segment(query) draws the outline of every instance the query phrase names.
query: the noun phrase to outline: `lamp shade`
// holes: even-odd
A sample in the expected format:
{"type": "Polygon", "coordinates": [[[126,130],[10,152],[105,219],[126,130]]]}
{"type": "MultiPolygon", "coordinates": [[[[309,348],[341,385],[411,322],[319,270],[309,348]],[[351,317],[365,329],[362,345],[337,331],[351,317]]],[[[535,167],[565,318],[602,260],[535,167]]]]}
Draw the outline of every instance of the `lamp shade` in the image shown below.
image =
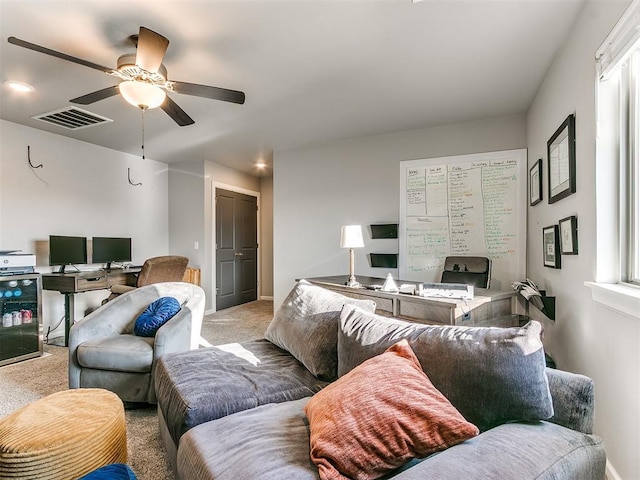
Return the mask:
{"type": "Polygon", "coordinates": [[[341,248],[357,248],[364,247],[362,229],[360,225],[350,225],[346,226],[341,226],[341,240],[340,244],[341,248]]]}
{"type": "Polygon", "coordinates": [[[149,109],[158,107],[164,102],[166,95],[165,91],[159,87],[149,83],[141,81],[123,81],[118,85],[119,91],[124,99],[129,103],[137,107],[144,109],[149,109]]]}

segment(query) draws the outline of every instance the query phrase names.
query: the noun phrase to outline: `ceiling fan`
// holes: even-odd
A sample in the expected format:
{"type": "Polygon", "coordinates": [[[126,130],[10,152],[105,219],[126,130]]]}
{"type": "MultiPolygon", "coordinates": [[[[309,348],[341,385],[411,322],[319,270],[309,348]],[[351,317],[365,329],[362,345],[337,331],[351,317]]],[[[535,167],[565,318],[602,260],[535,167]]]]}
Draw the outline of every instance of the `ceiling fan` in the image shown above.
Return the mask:
{"type": "Polygon", "coordinates": [[[161,107],[179,126],[187,126],[196,122],[166,94],[166,91],[241,104],[245,103],[245,96],[243,92],[218,87],[168,80],[166,67],[161,63],[169,44],[169,40],[156,32],[141,26],[138,34],[130,37],[136,48],[136,54],[124,54],[118,58],[116,70],[13,37],[8,38],[9,43],[98,70],[121,79],[119,84],[72,99],[72,103],[87,105],[110,97],[120,93],[127,102],[144,110],[150,108],[161,107]]]}

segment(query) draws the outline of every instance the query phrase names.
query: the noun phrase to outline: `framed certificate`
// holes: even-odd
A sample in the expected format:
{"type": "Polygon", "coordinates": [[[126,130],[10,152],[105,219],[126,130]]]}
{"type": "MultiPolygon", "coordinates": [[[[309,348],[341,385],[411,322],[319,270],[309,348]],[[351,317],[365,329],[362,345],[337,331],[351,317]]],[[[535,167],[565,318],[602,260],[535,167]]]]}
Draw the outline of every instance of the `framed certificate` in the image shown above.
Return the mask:
{"type": "Polygon", "coordinates": [[[548,203],[551,204],[576,192],[576,163],[575,140],[575,115],[570,114],[552,136],[547,143],[548,163],[548,203]]]}
{"type": "Polygon", "coordinates": [[[529,188],[530,206],[534,206],[542,201],[542,159],[538,159],[529,171],[529,188]]]}
{"type": "Polygon", "coordinates": [[[559,221],[561,252],[564,255],[573,255],[578,254],[577,218],[576,216],[570,216],[559,221]]]}
{"type": "Polygon", "coordinates": [[[561,268],[561,259],[559,247],[559,232],[558,225],[552,225],[547,227],[543,228],[543,249],[544,267],[557,268],[557,269],[561,268]]]}

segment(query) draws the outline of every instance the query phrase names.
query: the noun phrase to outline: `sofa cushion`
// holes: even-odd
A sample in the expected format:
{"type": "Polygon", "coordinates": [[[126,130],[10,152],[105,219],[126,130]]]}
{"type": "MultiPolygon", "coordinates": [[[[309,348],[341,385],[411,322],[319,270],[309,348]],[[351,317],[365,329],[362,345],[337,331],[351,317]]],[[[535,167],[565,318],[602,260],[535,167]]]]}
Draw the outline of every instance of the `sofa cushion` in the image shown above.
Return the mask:
{"type": "Polygon", "coordinates": [[[184,432],[199,424],[263,404],[283,402],[313,395],[328,383],[316,378],[290,354],[262,338],[238,344],[231,344],[166,355],[157,362],[154,376],[158,405],[166,421],[169,432],[176,445],[184,432]]]}
{"type": "Polygon", "coordinates": [[[263,480],[318,480],[318,470],[311,461],[309,455],[309,444],[308,425],[304,410],[308,397],[299,400],[261,406],[233,414],[217,420],[199,425],[186,432],[180,442],[177,455],[177,478],[186,479],[206,478],[220,480],[258,479],[263,480]]]}
{"type": "Polygon", "coordinates": [[[347,477],[361,480],[377,478],[399,467],[412,458],[424,456],[460,443],[478,434],[478,428],[467,421],[429,381],[407,341],[402,340],[381,354],[366,361],[312,397],[304,409],[309,419],[311,454],[312,461],[318,466],[320,478],[324,480],[347,477]]]}
{"type": "Polygon", "coordinates": [[[151,371],[153,359],[153,353],[154,337],[144,337],[128,334],[123,334],[106,337],[97,337],[80,344],[77,349],[77,361],[83,367],[97,370],[146,373],[151,371]]]}
{"type": "Polygon", "coordinates": [[[601,438],[574,431],[548,422],[544,421],[529,424],[517,423],[505,424],[487,431],[468,441],[434,455],[395,476],[394,480],[458,480],[462,479],[485,480],[600,480],[605,478],[606,455],[604,443],[601,438]]]}
{"type": "Polygon", "coordinates": [[[134,329],[134,333],[139,336],[150,337],[155,336],[157,330],[179,312],[181,308],[180,303],[175,298],[166,296],[159,298],[151,303],[135,320],[134,329]]]}
{"type": "MultiPolygon", "coordinates": [[[[400,480],[527,480],[603,480],[606,461],[605,448],[601,439],[546,422],[537,422],[532,424],[511,423],[494,428],[458,445],[424,459],[410,462],[396,472],[385,477],[400,480]]],[[[177,479],[213,478],[217,480],[257,479],[264,480],[318,480],[318,470],[310,459],[309,433],[304,408],[309,399],[305,398],[295,401],[266,405],[234,414],[195,427],[185,434],[181,440],[177,455],[177,479]]]]}
{"type": "Polygon", "coordinates": [[[337,379],[337,343],[338,325],[342,306],[346,304],[357,305],[367,311],[373,312],[376,304],[372,301],[353,299],[302,280],[293,288],[276,313],[265,334],[266,339],[288,351],[319,379],[331,381],[337,379]]]}
{"type": "Polygon", "coordinates": [[[500,328],[423,325],[377,315],[346,305],[342,312],[338,343],[339,374],[343,375],[367,359],[384,352],[388,347],[402,339],[407,339],[433,385],[461,412],[464,417],[484,431],[497,425],[512,421],[533,421],[550,418],[554,413],[545,367],[544,350],[540,339],[541,325],[533,320],[523,327],[500,328]]]}

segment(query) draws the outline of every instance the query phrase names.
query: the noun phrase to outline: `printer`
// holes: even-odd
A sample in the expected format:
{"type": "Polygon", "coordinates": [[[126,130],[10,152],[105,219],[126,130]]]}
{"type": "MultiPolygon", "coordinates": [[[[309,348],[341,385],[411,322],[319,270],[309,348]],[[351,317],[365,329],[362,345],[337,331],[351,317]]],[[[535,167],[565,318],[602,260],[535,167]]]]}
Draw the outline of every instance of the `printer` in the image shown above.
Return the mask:
{"type": "Polygon", "coordinates": [[[0,275],[16,275],[32,273],[35,271],[36,261],[36,257],[34,254],[20,253],[17,251],[0,251],[0,275]]]}

